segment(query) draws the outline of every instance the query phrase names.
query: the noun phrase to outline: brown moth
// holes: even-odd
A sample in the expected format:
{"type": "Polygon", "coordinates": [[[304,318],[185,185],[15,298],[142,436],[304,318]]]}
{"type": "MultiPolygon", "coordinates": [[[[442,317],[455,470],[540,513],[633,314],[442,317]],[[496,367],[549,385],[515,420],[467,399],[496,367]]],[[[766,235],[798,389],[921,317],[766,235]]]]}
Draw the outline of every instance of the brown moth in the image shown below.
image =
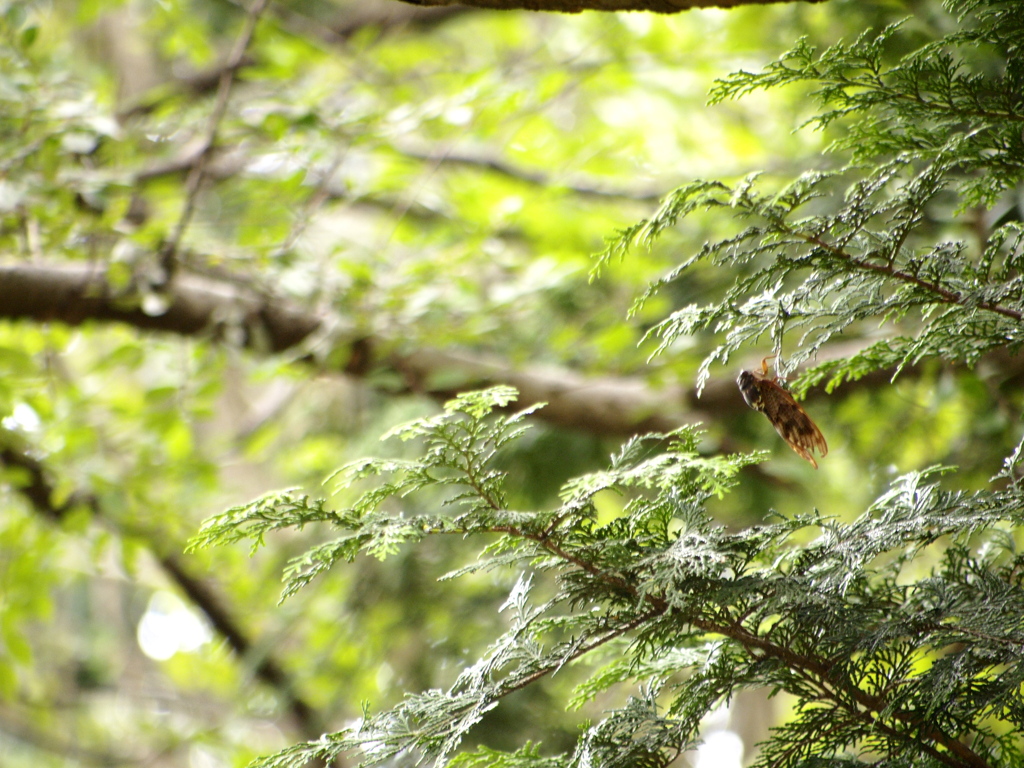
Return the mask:
{"type": "Polygon", "coordinates": [[[810,452],[816,449],[823,458],[828,452],[827,444],[820,430],[788,391],[780,384],[777,376],[769,376],[767,361],[776,355],[762,359],[761,371],[741,371],[737,379],[738,386],[749,407],[765,414],[777,432],[797,454],[811,463],[816,470],[819,466],[810,452]]]}

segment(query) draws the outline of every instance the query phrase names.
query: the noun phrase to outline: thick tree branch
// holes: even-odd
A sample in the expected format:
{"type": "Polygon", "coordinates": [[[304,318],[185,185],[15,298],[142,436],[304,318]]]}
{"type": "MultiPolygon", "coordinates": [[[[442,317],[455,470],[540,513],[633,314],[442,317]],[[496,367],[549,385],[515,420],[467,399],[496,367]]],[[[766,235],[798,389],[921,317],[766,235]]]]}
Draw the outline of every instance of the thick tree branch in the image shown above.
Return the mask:
{"type": "Polygon", "coordinates": [[[289,351],[312,364],[324,359],[348,359],[341,369],[356,376],[384,368],[398,373],[406,388],[444,401],[457,391],[499,383],[515,385],[521,392],[520,406],[541,401],[550,403],[538,416],[555,425],[608,435],[627,435],[649,431],[666,431],[701,418],[694,408],[714,405],[717,400],[742,402],[730,381],[721,390],[709,386],[699,405],[682,385],[654,389],[640,378],[588,377],[564,369],[518,368],[500,360],[456,352],[425,349],[412,352],[386,352],[386,340],[366,338],[348,330],[343,319],[316,314],[286,300],[239,285],[181,273],[161,295],[165,310],[155,314],[145,311],[137,288],[115,289],[108,280],[104,266],[79,263],[32,263],[0,265],[0,318],[77,325],[92,321],[124,323],[141,329],[212,338],[228,338],[258,352],[276,353],[289,351]]]}
{"type": "Polygon", "coordinates": [[[158,294],[166,299],[166,311],[150,312],[143,309],[142,298],[146,289],[135,286],[117,289],[108,281],[105,265],[84,263],[33,263],[0,266],[0,317],[77,325],[90,321],[120,322],[145,330],[164,331],[186,336],[244,334],[241,340],[245,346],[265,348],[268,352],[279,352],[296,346],[320,327],[323,318],[283,301],[261,295],[254,290],[230,283],[204,279],[182,273],[168,292],[158,294]]]}
{"type": "MultiPolygon", "coordinates": [[[[473,9],[456,5],[445,7],[425,7],[414,4],[397,3],[392,0],[361,0],[357,3],[346,3],[338,9],[337,16],[326,20],[313,20],[314,24],[321,26],[326,25],[335,38],[344,41],[368,27],[372,27],[382,32],[398,29],[415,28],[419,30],[428,31],[456,16],[463,14],[473,9]]],[[[288,19],[282,11],[279,4],[274,4],[274,11],[286,24],[288,19]]]]}
{"type": "MultiPolygon", "coordinates": [[[[462,391],[497,384],[511,384],[521,392],[517,407],[546,401],[537,418],[557,426],[606,436],[627,436],[652,431],[665,432],[685,424],[719,421],[748,411],[730,375],[710,380],[699,400],[692,386],[676,383],[653,388],[643,377],[589,377],[565,368],[536,366],[518,367],[498,358],[461,351],[423,348],[413,351],[387,351],[394,346],[386,340],[360,336],[345,319],[312,312],[288,300],[239,283],[182,273],[162,296],[165,311],[154,313],[144,311],[139,287],[114,288],[102,264],[35,262],[0,265],[0,319],[59,322],[74,326],[89,322],[119,322],[141,329],[212,339],[225,338],[259,353],[289,353],[316,366],[326,359],[343,361],[336,370],[356,376],[385,371],[398,375],[407,390],[443,401],[462,391]]],[[[1024,375],[1024,357],[997,352],[984,358],[1003,380],[1019,381],[1024,375]]],[[[846,386],[869,387],[887,386],[892,373],[878,370],[846,386]]],[[[809,399],[826,396],[820,389],[809,392],[809,399]]]]}
{"type": "Polygon", "coordinates": [[[442,6],[461,5],[494,10],[522,10],[567,13],[575,13],[587,10],[608,12],[623,11],[644,11],[671,14],[693,9],[706,8],[720,8],[727,9],[750,5],[765,5],[783,2],[821,2],[825,0],[460,0],[401,0],[417,6],[442,6]]]}
{"type": "MultiPolygon", "coordinates": [[[[537,366],[518,368],[498,359],[458,352],[430,349],[422,349],[411,353],[391,356],[391,364],[403,377],[411,391],[421,392],[444,402],[464,390],[499,384],[513,385],[520,393],[516,408],[539,402],[548,403],[535,416],[555,426],[609,436],[627,436],[653,431],[669,431],[685,424],[709,420],[712,416],[706,412],[707,403],[697,401],[687,388],[675,384],[656,390],[640,377],[588,377],[569,369],[537,366]]],[[[737,393],[730,381],[729,391],[717,390],[716,394],[726,398],[737,393]]]]}

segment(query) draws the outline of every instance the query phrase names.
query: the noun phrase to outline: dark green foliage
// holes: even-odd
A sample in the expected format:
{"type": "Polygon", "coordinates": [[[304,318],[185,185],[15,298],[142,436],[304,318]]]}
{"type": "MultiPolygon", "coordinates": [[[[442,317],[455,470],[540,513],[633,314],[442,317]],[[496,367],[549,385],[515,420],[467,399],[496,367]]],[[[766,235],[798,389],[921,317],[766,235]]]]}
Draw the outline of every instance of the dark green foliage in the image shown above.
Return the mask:
{"type": "MultiPolygon", "coordinates": [[[[1008,768],[1024,764],[1024,557],[1018,552],[1016,532],[1024,522],[1024,490],[1019,481],[1020,446],[986,490],[956,491],[956,472],[937,468],[904,475],[851,523],[815,511],[734,532],[711,518],[704,503],[731,490],[741,469],[763,456],[699,456],[695,429],[631,440],[612,458],[609,470],[570,480],[553,510],[509,509],[504,474],[495,468],[495,454],[523,431],[524,414],[493,415],[515,398],[510,389],[464,394],[439,415],[398,429],[397,437],[422,441],[423,457],[416,461],[369,460],[349,465],[335,475],[344,508],[331,512],[323,501],[281,493],[230,511],[204,528],[197,543],[221,543],[315,521],[333,527],[337,538],[297,558],[286,575],[285,595],[360,551],[382,558],[427,536],[451,534],[485,542],[481,559],[451,576],[510,566],[521,574],[504,607],[509,629],[447,689],[410,694],[400,705],[351,729],[258,761],[258,766],[298,766],[351,753],[374,765],[402,753],[439,766],[664,766],[696,743],[703,717],[743,688],[763,688],[790,696],[794,711],[764,745],[755,765],[765,768],[825,767],[1008,768]],[[591,669],[568,703],[575,708],[615,688],[632,694],[598,722],[583,727],[575,751],[555,756],[532,744],[509,754],[484,749],[457,754],[466,734],[510,693],[599,656],[610,660],[591,669]],[[611,490],[625,501],[611,520],[600,514],[597,496],[611,490]],[[440,486],[450,498],[428,496],[440,486]]],[[[818,53],[802,43],[760,75],[741,73],[717,85],[715,100],[791,83],[811,84],[825,110],[811,123],[838,132],[833,147],[844,164],[779,185],[753,176],[737,184],[698,181],[675,192],[655,216],[624,232],[605,257],[648,243],[698,209],[720,210],[743,224],[733,236],[708,243],[665,279],[672,280],[702,264],[737,275],[724,296],[674,312],[655,331],[665,347],[681,336],[709,330],[724,336],[700,372],[768,333],[791,367],[810,358],[838,335],[865,336],[862,351],[810,369],[798,383],[803,390],[827,378],[829,385],[931,357],[971,364],[995,348],[1017,352],[1024,330],[1024,286],[1020,274],[1024,229],[1010,220],[965,233],[964,212],[1010,196],[1024,169],[1024,78],[1018,44],[1024,39],[1024,9],[1019,2],[951,3],[962,25],[956,33],[889,63],[890,44],[902,33],[898,25],[818,53]],[[881,340],[865,338],[881,324],[881,340]]]]}

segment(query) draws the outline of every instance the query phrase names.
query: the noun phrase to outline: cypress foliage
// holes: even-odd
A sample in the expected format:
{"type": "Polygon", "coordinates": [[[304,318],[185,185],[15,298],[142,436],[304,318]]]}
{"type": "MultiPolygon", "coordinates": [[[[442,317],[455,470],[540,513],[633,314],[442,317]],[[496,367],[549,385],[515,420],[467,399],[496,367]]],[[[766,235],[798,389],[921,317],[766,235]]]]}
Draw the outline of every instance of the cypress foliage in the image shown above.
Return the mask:
{"type": "MultiPolygon", "coordinates": [[[[476,766],[664,766],[696,744],[702,717],[742,688],[763,688],[788,694],[795,703],[790,719],[772,732],[755,765],[764,768],[884,766],[895,768],[1010,768],[1024,764],[1024,556],[1017,551],[1013,530],[1024,523],[1021,444],[983,490],[951,491],[940,467],[899,477],[858,519],[844,524],[816,512],[729,532],[706,513],[706,501],[733,488],[739,471],[764,455],[700,456],[696,428],[633,439],[612,457],[607,470],[570,480],[553,510],[510,509],[505,476],[493,459],[524,431],[527,412],[506,415],[515,391],[500,388],[461,395],[439,415],[400,427],[393,436],[423,444],[419,460],[364,460],[339,469],[332,481],[358,499],[346,509],[291,491],[273,494],[215,517],[197,534],[194,547],[251,539],[256,547],[274,530],[317,523],[334,529],[336,538],[298,557],[286,572],[285,597],[360,552],[381,558],[430,536],[451,535],[486,542],[476,564],[450,575],[512,566],[522,575],[503,606],[510,628],[446,690],[411,693],[396,707],[346,730],[259,760],[263,768],[291,768],[348,754],[377,765],[406,754],[432,765],[476,766]],[[486,749],[458,751],[464,735],[508,695],[600,650],[614,650],[566,704],[579,705],[615,685],[632,686],[629,701],[582,731],[574,751],[554,756],[533,743],[509,753],[486,749]],[[629,499],[622,517],[600,524],[594,496],[610,489],[629,499]],[[450,495],[427,513],[397,514],[404,500],[442,487],[450,495]],[[557,586],[541,596],[533,585],[543,575],[557,586]]],[[[841,128],[833,156],[850,159],[840,167],[809,172],[775,190],[755,175],[736,185],[701,180],[675,191],[653,217],[621,233],[602,258],[626,257],[635,244],[649,244],[694,210],[717,209],[741,223],[736,235],[706,244],[664,279],[668,283],[702,262],[739,275],[721,297],[676,311],[653,330],[664,348],[682,335],[711,330],[722,338],[699,374],[768,333],[778,352],[784,333],[798,331],[788,366],[806,361],[838,334],[862,322],[899,321],[900,332],[845,358],[808,368],[795,385],[798,392],[933,358],[971,365],[990,349],[1018,350],[1022,341],[1024,232],[1013,207],[974,241],[949,239],[925,222],[935,205],[962,212],[1006,199],[1020,182],[1024,164],[1024,3],[972,0],[947,4],[959,23],[956,32],[890,62],[887,56],[900,24],[818,52],[803,42],[760,74],[740,72],[715,85],[713,101],[795,83],[811,84],[821,107],[812,126],[841,128]]]]}

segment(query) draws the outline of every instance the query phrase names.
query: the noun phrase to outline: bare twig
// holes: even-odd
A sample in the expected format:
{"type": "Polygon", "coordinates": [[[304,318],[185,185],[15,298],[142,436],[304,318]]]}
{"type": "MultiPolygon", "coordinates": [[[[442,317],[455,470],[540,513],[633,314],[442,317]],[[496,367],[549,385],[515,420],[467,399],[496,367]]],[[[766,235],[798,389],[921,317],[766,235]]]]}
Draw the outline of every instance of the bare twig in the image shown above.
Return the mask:
{"type": "MultiPolygon", "coordinates": [[[[564,190],[568,193],[587,198],[653,203],[659,201],[669,192],[670,188],[616,187],[583,178],[567,181],[559,180],[542,171],[525,168],[509,162],[496,154],[449,151],[434,147],[403,147],[389,147],[389,149],[408,158],[433,164],[437,168],[460,166],[498,174],[530,186],[564,190]]],[[[219,155],[206,162],[204,177],[222,181],[245,172],[251,159],[242,151],[219,155]]],[[[135,181],[142,182],[192,171],[196,153],[190,153],[140,169],[135,174],[135,181]]],[[[344,200],[373,204],[375,199],[364,196],[355,199],[342,187],[331,182],[333,174],[325,172],[317,189],[322,189],[325,199],[344,200]]],[[[380,207],[393,208],[398,204],[395,200],[385,200],[380,207]]]]}
{"type": "Polygon", "coordinates": [[[194,213],[199,190],[204,180],[206,167],[215,148],[220,124],[226,114],[230,93],[238,70],[245,62],[246,54],[260,17],[270,0],[254,0],[246,17],[245,24],[220,75],[216,100],[209,119],[204,139],[191,161],[191,168],[186,182],[185,199],[180,216],[170,237],[161,248],[160,261],[163,270],[165,283],[170,283],[175,273],[178,249],[194,213]]]}
{"type": "Polygon", "coordinates": [[[563,189],[579,196],[613,200],[626,200],[644,202],[658,202],[670,191],[662,188],[617,188],[590,181],[579,181],[563,182],[542,171],[522,168],[494,154],[447,151],[431,148],[405,147],[395,147],[396,151],[408,157],[442,165],[462,166],[495,173],[526,184],[546,188],[563,189]]]}

